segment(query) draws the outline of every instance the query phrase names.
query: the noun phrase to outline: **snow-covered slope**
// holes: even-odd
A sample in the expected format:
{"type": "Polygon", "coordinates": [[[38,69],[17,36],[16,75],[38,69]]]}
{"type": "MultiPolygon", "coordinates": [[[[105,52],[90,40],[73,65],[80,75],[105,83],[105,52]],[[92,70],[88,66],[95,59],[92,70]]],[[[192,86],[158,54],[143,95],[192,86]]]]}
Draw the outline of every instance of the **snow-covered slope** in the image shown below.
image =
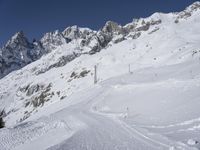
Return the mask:
{"type": "Polygon", "coordinates": [[[116,23],[109,21],[100,31],[93,31],[87,28],[69,27],[61,33],[57,31],[52,33],[48,33],[41,39],[45,53],[41,58],[18,70],[12,72],[0,80],[0,108],[5,110],[6,114],[4,119],[8,128],[0,130],[0,146],[4,149],[31,149],[32,144],[38,145],[38,149],[115,149],[128,149],[191,149],[195,147],[199,147],[200,136],[198,136],[200,111],[199,112],[200,88],[200,29],[200,3],[196,2],[180,13],[172,13],[166,14],[160,13],[156,13],[149,17],[136,20],[122,27],[116,23]],[[94,66],[97,65],[97,72],[98,84],[94,85],[94,66]],[[46,138],[52,136],[59,137],[58,140],[51,138],[46,138]]]}

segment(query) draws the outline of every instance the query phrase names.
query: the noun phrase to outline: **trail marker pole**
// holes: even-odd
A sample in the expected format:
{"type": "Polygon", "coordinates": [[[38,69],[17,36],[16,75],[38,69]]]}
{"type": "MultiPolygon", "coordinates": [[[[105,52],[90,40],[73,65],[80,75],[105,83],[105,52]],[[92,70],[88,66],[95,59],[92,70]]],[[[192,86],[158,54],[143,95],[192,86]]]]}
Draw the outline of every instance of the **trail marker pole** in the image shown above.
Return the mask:
{"type": "Polygon", "coordinates": [[[94,68],[94,84],[98,83],[97,82],[97,65],[95,65],[94,68]]]}
{"type": "Polygon", "coordinates": [[[129,64],[128,68],[129,74],[132,74],[134,72],[131,72],[131,64],[129,64]]]}

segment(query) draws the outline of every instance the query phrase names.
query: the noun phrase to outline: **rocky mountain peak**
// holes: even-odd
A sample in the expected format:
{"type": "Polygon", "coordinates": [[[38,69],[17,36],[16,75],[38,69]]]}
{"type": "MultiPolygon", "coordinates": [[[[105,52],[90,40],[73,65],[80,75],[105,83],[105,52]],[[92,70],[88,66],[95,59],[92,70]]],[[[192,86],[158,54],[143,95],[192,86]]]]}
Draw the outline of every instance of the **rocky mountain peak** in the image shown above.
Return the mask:
{"type": "Polygon", "coordinates": [[[198,1],[195,2],[186,8],[186,10],[194,11],[195,10],[200,9],[200,2],[198,1]]]}
{"type": "Polygon", "coordinates": [[[118,25],[117,23],[112,21],[110,21],[106,22],[106,23],[102,30],[103,32],[116,33],[121,33],[122,29],[122,26],[118,25]]]}
{"type": "Polygon", "coordinates": [[[18,32],[13,36],[11,38],[7,43],[5,46],[8,47],[13,47],[13,48],[17,46],[18,45],[25,46],[25,47],[29,45],[28,39],[26,37],[23,31],[19,31],[21,32],[18,32]]]}
{"type": "Polygon", "coordinates": [[[175,23],[179,23],[179,21],[183,20],[181,19],[186,19],[193,15],[194,13],[195,12],[199,10],[200,10],[200,2],[198,1],[196,2],[195,2],[189,6],[184,10],[178,13],[177,12],[177,17],[175,21],[175,23]]]}
{"type": "Polygon", "coordinates": [[[11,37],[12,40],[20,39],[21,37],[21,39],[25,38],[25,35],[23,31],[21,31],[17,32],[14,36],[11,37]]]}
{"type": "Polygon", "coordinates": [[[47,52],[49,52],[53,50],[58,46],[62,45],[69,42],[63,35],[62,33],[57,30],[56,31],[47,33],[42,37],[40,41],[42,44],[44,48],[47,52]]]}
{"type": "Polygon", "coordinates": [[[81,36],[80,35],[79,27],[75,25],[74,26],[68,27],[63,31],[63,34],[65,38],[74,39],[76,39],[81,36]]]}
{"type": "Polygon", "coordinates": [[[21,68],[34,61],[38,59],[42,56],[43,52],[43,48],[41,45],[41,43],[35,40],[33,43],[29,42],[25,35],[23,31],[19,31],[21,32],[18,32],[13,36],[11,38],[1,50],[0,55],[0,78],[4,77],[4,76],[13,71],[21,68]]]}
{"type": "Polygon", "coordinates": [[[88,38],[86,37],[92,35],[96,32],[88,28],[83,28],[79,27],[76,25],[68,27],[67,27],[62,33],[65,38],[71,39],[71,40],[80,38],[84,39],[88,38]]]}

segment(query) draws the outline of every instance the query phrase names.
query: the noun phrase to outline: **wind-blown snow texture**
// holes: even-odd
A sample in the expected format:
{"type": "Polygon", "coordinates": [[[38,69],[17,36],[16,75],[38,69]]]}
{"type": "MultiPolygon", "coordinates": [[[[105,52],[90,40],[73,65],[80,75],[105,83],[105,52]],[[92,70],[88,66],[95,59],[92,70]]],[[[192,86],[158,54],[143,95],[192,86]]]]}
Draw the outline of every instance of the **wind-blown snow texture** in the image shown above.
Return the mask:
{"type": "Polygon", "coordinates": [[[136,20],[124,26],[110,21],[99,31],[94,31],[87,28],[81,28],[76,26],[68,27],[62,32],[57,31],[45,34],[41,40],[29,42],[22,32],[16,33],[0,51],[0,108],[5,110],[4,120],[7,127],[0,130],[0,150],[46,149],[53,150],[61,149],[68,150],[120,150],[135,149],[139,150],[184,149],[200,149],[200,113],[199,109],[200,101],[200,2],[196,2],[181,12],[168,14],[156,13],[149,17],[136,20]],[[94,68],[97,64],[97,73],[98,83],[94,85],[94,68]]]}

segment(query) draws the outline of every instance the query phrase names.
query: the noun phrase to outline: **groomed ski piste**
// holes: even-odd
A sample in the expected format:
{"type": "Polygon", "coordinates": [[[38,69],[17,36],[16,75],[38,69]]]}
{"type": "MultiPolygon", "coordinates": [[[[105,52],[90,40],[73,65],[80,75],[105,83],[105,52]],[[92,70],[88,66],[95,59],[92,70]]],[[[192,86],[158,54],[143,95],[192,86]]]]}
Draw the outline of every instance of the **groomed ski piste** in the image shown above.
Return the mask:
{"type": "Polygon", "coordinates": [[[40,74],[37,73],[58,61],[60,57],[73,52],[76,46],[73,42],[59,47],[55,50],[38,60],[19,70],[13,72],[0,80],[0,92],[3,98],[0,102],[1,108],[5,108],[6,112],[12,111],[5,118],[6,124],[6,128],[0,129],[0,150],[92,150],[196,150],[200,149],[200,66],[200,11],[198,8],[189,18],[181,20],[178,24],[174,23],[175,14],[172,13],[168,14],[157,13],[145,19],[161,19],[162,23],[152,27],[147,31],[143,31],[141,36],[137,39],[128,39],[116,44],[112,43],[108,47],[93,55],[82,55],[62,67],[54,68],[44,71],[40,74]],[[51,84],[50,91],[55,93],[52,97],[41,106],[34,108],[31,106],[26,106],[25,101],[28,96],[19,90],[28,85],[35,85],[40,83],[46,87],[51,84]],[[97,77],[98,81],[94,85],[94,66],[97,65],[97,77]],[[87,72],[86,75],[77,77],[83,70],[87,72]],[[25,116],[25,120],[19,120],[24,117],[25,116]],[[155,31],[155,27],[160,29],[155,31]],[[28,118],[26,115],[28,111],[28,118]]]}
{"type": "MultiPolygon", "coordinates": [[[[192,140],[199,140],[199,124],[200,120],[199,115],[199,95],[200,83],[199,74],[194,74],[191,79],[191,74],[186,71],[192,69],[198,70],[200,64],[196,59],[197,64],[189,62],[185,64],[154,68],[147,68],[135,71],[135,73],[131,74],[122,75],[99,83],[93,87],[84,90],[72,95],[68,99],[51,105],[46,108],[42,108],[38,112],[23,123],[7,129],[0,130],[1,149],[16,149],[20,150],[25,149],[68,149],[73,150],[86,149],[143,149],[193,149],[187,143],[192,140]],[[157,73],[156,78],[152,71],[157,73]]],[[[191,146],[197,146],[198,142],[191,146]]]]}

